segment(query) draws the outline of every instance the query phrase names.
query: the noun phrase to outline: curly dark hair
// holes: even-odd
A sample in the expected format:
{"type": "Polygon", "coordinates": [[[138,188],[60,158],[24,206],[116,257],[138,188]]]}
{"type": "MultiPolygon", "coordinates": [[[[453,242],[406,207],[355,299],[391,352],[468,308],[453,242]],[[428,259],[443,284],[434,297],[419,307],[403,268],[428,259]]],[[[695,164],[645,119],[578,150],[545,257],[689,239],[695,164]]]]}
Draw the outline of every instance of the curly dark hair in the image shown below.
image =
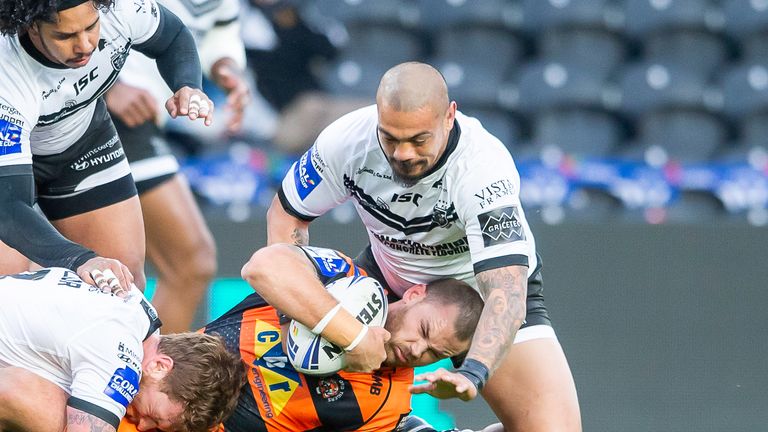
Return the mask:
{"type": "MultiPolygon", "coordinates": [[[[57,8],[62,0],[2,0],[0,3],[0,34],[5,35],[14,35],[27,28],[37,21],[51,22],[56,22],[57,8]]],[[[114,0],[91,0],[95,8],[108,8],[113,5],[114,0]]]]}

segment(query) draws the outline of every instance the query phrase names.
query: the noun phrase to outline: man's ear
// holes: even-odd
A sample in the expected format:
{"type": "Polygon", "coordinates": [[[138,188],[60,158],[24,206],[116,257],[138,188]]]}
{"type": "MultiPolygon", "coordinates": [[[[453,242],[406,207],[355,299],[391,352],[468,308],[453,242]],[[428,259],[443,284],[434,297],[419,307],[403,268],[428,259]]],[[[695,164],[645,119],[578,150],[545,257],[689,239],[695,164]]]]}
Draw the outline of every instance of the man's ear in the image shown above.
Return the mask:
{"type": "Polygon", "coordinates": [[[173,369],[174,363],[173,359],[169,356],[158,352],[148,363],[143,372],[144,375],[148,375],[157,381],[161,380],[173,369]]]}
{"type": "Polygon", "coordinates": [[[416,301],[417,302],[423,299],[426,295],[426,284],[417,284],[419,285],[414,285],[409,288],[403,293],[402,298],[406,303],[412,302],[416,301]]]}

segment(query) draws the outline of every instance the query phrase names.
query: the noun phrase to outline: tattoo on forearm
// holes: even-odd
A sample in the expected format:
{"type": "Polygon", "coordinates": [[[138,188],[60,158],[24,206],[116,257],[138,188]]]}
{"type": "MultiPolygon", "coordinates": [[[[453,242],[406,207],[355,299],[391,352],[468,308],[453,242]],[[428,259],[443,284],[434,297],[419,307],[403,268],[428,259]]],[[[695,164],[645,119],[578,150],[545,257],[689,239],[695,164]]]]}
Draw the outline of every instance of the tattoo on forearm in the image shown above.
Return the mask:
{"type": "Polygon", "coordinates": [[[300,246],[305,246],[309,244],[308,237],[308,233],[307,231],[297,228],[292,231],[291,237],[294,244],[300,246]]]}
{"type": "Polygon", "coordinates": [[[116,430],[109,424],[93,415],[82,412],[73,412],[69,411],[67,415],[67,426],[64,432],[72,431],[103,432],[112,432],[116,430]]]}
{"type": "Polygon", "coordinates": [[[492,372],[512,345],[517,330],[522,324],[526,311],[526,292],[527,286],[526,273],[523,269],[507,268],[502,268],[483,272],[477,275],[478,286],[485,296],[485,305],[473,339],[469,355],[489,366],[492,372]]]}

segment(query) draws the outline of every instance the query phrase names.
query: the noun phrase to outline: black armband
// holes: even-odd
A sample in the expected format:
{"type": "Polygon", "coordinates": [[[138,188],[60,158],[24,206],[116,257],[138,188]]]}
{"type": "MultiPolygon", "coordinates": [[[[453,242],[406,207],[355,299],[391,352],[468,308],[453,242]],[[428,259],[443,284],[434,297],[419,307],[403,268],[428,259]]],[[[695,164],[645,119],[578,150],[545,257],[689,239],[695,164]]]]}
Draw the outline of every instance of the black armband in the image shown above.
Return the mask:
{"type": "Polygon", "coordinates": [[[456,372],[468,378],[473,384],[477,388],[478,392],[482,390],[489,377],[489,369],[482,362],[469,358],[464,360],[464,362],[456,372]]]}
{"type": "Polygon", "coordinates": [[[6,175],[0,175],[0,239],[9,246],[15,249],[27,258],[44,267],[63,267],[74,271],[84,263],[97,256],[94,252],[65,238],[38,212],[33,209],[33,197],[32,186],[34,182],[31,172],[23,167],[3,167],[12,172],[6,175]]]}
{"type": "Polygon", "coordinates": [[[175,92],[185,86],[197,89],[202,89],[202,69],[193,35],[179,18],[162,5],[158,4],[160,13],[158,29],[152,37],[144,43],[134,46],[133,48],[156,60],[158,70],[166,83],[175,92]]]}

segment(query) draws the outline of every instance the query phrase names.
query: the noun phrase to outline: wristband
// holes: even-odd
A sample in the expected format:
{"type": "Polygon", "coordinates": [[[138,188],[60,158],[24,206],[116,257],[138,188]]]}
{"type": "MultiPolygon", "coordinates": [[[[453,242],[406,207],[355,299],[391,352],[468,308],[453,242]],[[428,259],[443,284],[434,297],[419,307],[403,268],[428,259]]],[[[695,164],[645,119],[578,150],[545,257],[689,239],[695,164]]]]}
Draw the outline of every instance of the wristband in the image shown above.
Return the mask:
{"type": "Polygon", "coordinates": [[[335,306],[311,329],[312,333],[317,334],[321,334],[330,322],[335,316],[341,308],[341,304],[340,303],[335,306]]]}
{"type": "Polygon", "coordinates": [[[478,392],[482,390],[489,377],[489,370],[482,362],[469,358],[464,361],[460,368],[456,370],[456,372],[468,378],[473,384],[477,388],[478,392]]]}
{"type": "Polygon", "coordinates": [[[350,344],[350,345],[345,348],[344,347],[344,351],[350,351],[354,349],[360,343],[367,333],[368,331],[368,326],[364,325],[363,326],[363,327],[356,337],[350,344]]]}

